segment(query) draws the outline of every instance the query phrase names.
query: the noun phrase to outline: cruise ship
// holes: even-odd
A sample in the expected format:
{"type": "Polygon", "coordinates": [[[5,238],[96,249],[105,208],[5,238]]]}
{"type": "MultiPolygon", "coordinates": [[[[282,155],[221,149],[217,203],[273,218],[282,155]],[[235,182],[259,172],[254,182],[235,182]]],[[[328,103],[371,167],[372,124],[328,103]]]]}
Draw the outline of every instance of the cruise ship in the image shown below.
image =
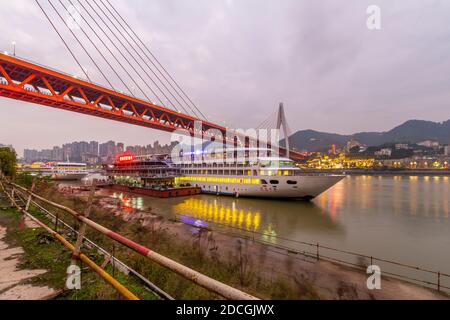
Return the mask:
{"type": "Polygon", "coordinates": [[[33,175],[39,175],[48,177],[54,180],[71,181],[81,180],[82,178],[86,177],[88,173],[86,169],[86,164],[82,163],[60,162],[53,162],[47,163],[37,162],[27,166],[24,166],[20,169],[24,172],[27,172],[33,175]]]}
{"type": "Polygon", "coordinates": [[[242,197],[283,198],[305,200],[311,200],[327,190],[343,179],[345,175],[321,174],[314,174],[306,173],[295,165],[295,162],[290,159],[276,156],[256,157],[253,161],[248,159],[248,153],[270,154],[267,150],[257,149],[259,150],[239,150],[235,153],[247,153],[247,155],[239,158],[234,155],[235,161],[216,161],[222,156],[220,151],[212,155],[208,154],[202,161],[191,163],[183,163],[175,165],[180,169],[180,176],[175,179],[177,183],[182,183],[200,187],[204,193],[242,197]]]}
{"type": "MultiPolygon", "coordinates": [[[[174,163],[169,157],[143,156],[123,155],[119,156],[115,164],[107,168],[107,175],[117,183],[125,183],[136,187],[153,188],[163,185],[178,186],[184,187],[189,186],[200,188],[205,193],[238,197],[258,197],[262,198],[311,200],[327,190],[343,179],[345,175],[321,174],[312,174],[306,173],[296,166],[294,161],[287,158],[273,156],[257,157],[251,162],[247,156],[240,160],[236,157],[235,161],[222,161],[218,156],[223,152],[217,151],[211,154],[202,155],[200,161],[178,161],[174,163]]],[[[258,154],[265,151],[257,150],[258,154]]]]}

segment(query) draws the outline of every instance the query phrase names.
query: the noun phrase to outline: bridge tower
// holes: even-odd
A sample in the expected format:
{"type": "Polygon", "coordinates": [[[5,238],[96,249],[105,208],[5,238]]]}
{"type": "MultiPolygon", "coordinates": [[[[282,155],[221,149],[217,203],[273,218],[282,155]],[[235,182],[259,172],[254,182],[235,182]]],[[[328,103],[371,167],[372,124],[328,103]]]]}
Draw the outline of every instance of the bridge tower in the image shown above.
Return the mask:
{"type": "Polygon", "coordinates": [[[291,133],[287,123],[284,107],[284,103],[280,103],[278,112],[277,121],[277,129],[281,131],[281,127],[283,127],[283,132],[285,141],[286,155],[287,158],[290,158],[290,151],[289,138],[291,133]]]}

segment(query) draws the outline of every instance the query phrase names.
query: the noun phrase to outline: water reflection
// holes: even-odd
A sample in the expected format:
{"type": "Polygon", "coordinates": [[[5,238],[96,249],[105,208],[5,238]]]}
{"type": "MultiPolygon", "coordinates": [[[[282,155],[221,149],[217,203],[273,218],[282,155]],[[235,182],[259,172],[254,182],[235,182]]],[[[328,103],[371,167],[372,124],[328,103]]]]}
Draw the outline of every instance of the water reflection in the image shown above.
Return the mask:
{"type": "Polygon", "coordinates": [[[260,211],[247,208],[246,209],[242,208],[238,209],[236,206],[236,202],[232,202],[230,206],[225,203],[219,203],[218,199],[212,198],[208,198],[204,199],[200,198],[190,198],[175,206],[174,210],[177,215],[185,215],[199,219],[219,224],[246,230],[249,231],[260,231],[261,225],[261,215],[260,211]]]}
{"type": "MultiPolygon", "coordinates": [[[[277,235],[288,238],[297,239],[302,233],[306,239],[308,234],[321,233],[343,233],[343,227],[328,216],[327,210],[323,210],[315,204],[295,201],[281,201],[254,199],[219,197],[201,195],[181,200],[170,209],[175,216],[187,216],[208,223],[212,226],[233,228],[233,232],[255,233],[252,235],[267,241],[278,243],[277,235]]],[[[340,198],[339,191],[329,204],[332,209],[337,207],[340,198]]]]}
{"type": "Polygon", "coordinates": [[[144,210],[144,201],[143,197],[136,196],[128,194],[113,192],[111,196],[118,201],[117,203],[119,207],[121,207],[124,211],[128,213],[133,211],[135,209],[140,210],[144,210]]]}
{"type": "Polygon", "coordinates": [[[371,214],[383,212],[387,213],[392,212],[396,215],[405,214],[413,216],[418,216],[442,218],[448,218],[449,214],[450,200],[450,184],[449,177],[407,176],[379,177],[362,176],[358,177],[349,177],[337,185],[328,192],[316,199],[314,202],[329,213],[331,220],[336,221],[336,215],[343,214],[350,211],[362,214],[366,213],[371,214]]]}
{"type": "Polygon", "coordinates": [[[347,177],[327,192],[310,203],[294,201],[282,201],[225,197],[202,195],[182,198],[160,199],[119,193],[109,194],[117,198],[124,207],[143,209],[150,208],[153,213],[172,218],[177,217],[192,225],[198,225],[211,227],[226,226],[236,232],[255,232],[262,240],[280,243],[280,238],[287,238],[300,241],[316,242],[333,247],[365,253],[414,265],[424,265],[436,269],[450,271],[450,256],[441,253],[447,251],[450,246],[450,177],[366,176],[347,177]]]}

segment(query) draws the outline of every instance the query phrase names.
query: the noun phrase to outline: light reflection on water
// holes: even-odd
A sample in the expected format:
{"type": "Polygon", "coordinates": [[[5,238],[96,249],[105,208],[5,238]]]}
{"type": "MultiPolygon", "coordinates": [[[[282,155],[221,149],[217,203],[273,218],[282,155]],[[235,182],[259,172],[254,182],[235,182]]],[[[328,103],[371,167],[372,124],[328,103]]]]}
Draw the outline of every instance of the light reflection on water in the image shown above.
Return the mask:
{"type": "Polygon", "coordinates": [[[204,199],[194,197],[185,200],[181,203],[176,205],[174,209],[175,213],[179,215],[185,215],[199,219],[231,227],[235,227],[240,229],[244,229],[248,231],[260,231],[261,225],[261,214],[258,210],[242,209],[236,209],[236,202],[232,202],[231,206],[222,202],[219,204],[218,200],[212,197],[204,199]]]}
{"type": "Polygon", "coordinates": [[[450,245],[450,184],[449,177],[365,176],[347,177],[327,192],[310,203],[294,201],[283,201],[226,197],[203,195],[182,198],[160,199],[141,196],[128,196],[120,198],[120,194],[115,195],[128,206],[140,209],[150,208],[155,213],[172,218],[181,216],[193,219],[197,223],[204,223],[210,226],[227,226],[237,232],[253,232],[262,240],[280,243],[279,237],[321,244],[336,248],[359,252],[416,265],[423,265],[442,271],[450,272],[450,256],[447,252],[450,245]]]}
{"type": "Polygon", "coordinates": [[[130,212],[134,210],[135,209],[140,210],[144,210],[144,199],[141,197],[128,194],[126,194],[119,192],[112,192],[111,197],[119,201],[118,203],[122,209],[126,211],[126,212],[130,212]]]}

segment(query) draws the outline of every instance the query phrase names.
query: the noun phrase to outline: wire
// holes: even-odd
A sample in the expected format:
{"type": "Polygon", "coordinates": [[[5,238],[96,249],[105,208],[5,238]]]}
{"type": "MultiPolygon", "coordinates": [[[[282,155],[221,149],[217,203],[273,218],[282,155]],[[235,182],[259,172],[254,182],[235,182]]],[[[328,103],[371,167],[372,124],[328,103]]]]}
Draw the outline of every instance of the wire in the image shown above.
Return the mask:
{"type": "MultiPolygon", "coordinates": [[[[153,79],[145,70],[142,66],[137,60],[134,55],[130,52],[128,48],[116,34],[112,31],[110,27],[105,23],[110,31],[116,38],[122,46],[127,52],[135,62],[147,76],[158,89],[160,93],[162,93],[164,97],[172,106],[172,107],[178,111],[178,109],[171,100],[166,94],[153,79]]],[[[94,1],[90,1],[92,2],[96,5],[103,15],[107,18],[110,23],[119,33],[128,43],[129,47],[133,47],[124,36],[120,32],[114,23],[110,18],[98,4],[95,0],[94,1]]],[[[142,81],[146,82],[145,81],[140,75],[136,70],[137,75],[138,74],[142,81]]],[[[86,1],[89,5],[92,9],[92,7],[89,3],[89,1],[86,1]]],[[[135,70],[134,66],[131,67],[135,70]]],[[[161,100],[159,102],[163,103],[161,100]]],[[[98,14],[96,10],[97,16],[98,14]]],[[[102,20],[103,22],[103,18],[101,18],[102,20]]],[[[93,10],[95,10],[94,7],[93,10]]]]}
{"type": "Polygon", "coordinates": [[[85,70],[73,52],[70,48],[67,43],[62,36],[45,11],[38,1],[39,0],[35,0],[35,2],[39,7],[49,22],[64,44],[65,46],[72,56],[85,75],[88,80],[92,83],[91,79],[90,78],[85,70]]]}
{"type": "MultiPolygon", "coordinates": [[[[134,52],[147,67],[150,71],[169,94],[177,103],[179,107],[181,107],[188,115],[189,112],[173,93],[161,79],[158,75],[142,56],[136,49],[135,47],[127,38],[111,19],[110,20],[112,24],[117,31],[127,43],[134,52]]],[[[107,15],[108,19],[111,15],[123,30],[123,27],[119,20],[115,16],[109,9],[102,0],[100,2],[110,15],[107,15]]],[[[151,64],[155,67],[158,72],[164,76],[154,63],[150,60],[151,64]]],[[[187,105],[195,117],[199,117],[198,116],[195,111],[187,105]]],[[[127,33],[130,38],[132,37],[129,34],[126,29],[124,29],[127,33]]],[[[139,63],[135,60],[141,67],[144,72],[145,71],[139,63]]],[[[169,102],[175,107],[174,103],[171,101],[169,102]]],[[[97,3],[95,4],[104,12],[97,3]]],[[[149,78],[150,76],[146,73],[149,78]]],[[[134,41],[135,45],[137,43],[134,41]]],[[[166,97],[168,100],[167,96],[166,97]]]]}
{"type": "MultiPolygon", "coordinates": [[[[203,118],[205,120],[207,120],[207,118],[190,98],[183,89],[160,62],[147,46],[136,33],[126,21],[123,17],[115,8],[111,3],[109,0],[105,0],[107,1],[109,5],[117,15],[125,24],[133,34],[136,38],[153,58],[157,63],[173,82],[177,87],[184,95],[193,106],[199,113],[203,118]]],[[[151,61],[147,54],[145,54],[144,49],[143,51],[139,45],[137,45],[150,61],[151,61]]]]}
{"type": "Polygon", "coordinates": [[[91,60],[96,67],[108,83],[115,92],[116,90],[100,68],[81,42],[75,34],[67,24],[66,22],[55,7],[51,1],[52,0],[48,0],[49,3],[60,18],[63,22],[64,24],[77,41],[91,60]]]}
{"type": "Polygon", "coordinates": [[[274,128],[270,126],[274,123],[271,123],[271,121],[273,121],[277,113],[275,110],[268,118],[267,118],[255,128],[260,129],[274,128]]]}
{"type": "MultiPolygon", "coordinates": [[[[108,39],[111,43],[127,62],[128,62],[129,65],[131,63],[126,59],[118,48],[105,31],[99,24],[86,8],[80,1],[77,1],[79,5],[80,5],[89,16],[96,25],[108,39]]],[[[86,19],[84,19],[93,31],[115,59],[124,70],[128,76],[132,79],[133,83],[137,86],[140,91],[143,92],[142,88],[140,87],[128,71],[119,60],[112,52],[110,49],[104,42],[101,38],[95,31],[86,19]]],[[[161,100],[155,92],[147,84],[147,86],[155,97],[159,100],[161,101],[161,100]]],[[[147,97],[145,93],[143,94],[147,97]]],[[[148,100],[151,102],[150,98],[148,100]]],[[[68,1],[72,3],[70,0],[68,1]]]]}
{"type": "MultiPolygon", "coordinates": [[[[98,34],[94,29],[90,23],[83,17],[80,11],[73,3],[71,0],[68,0],[71,4],[74,8],[75,7],[78,12],[83,19],[101,42],[125,72],[131,80],[136,86],[144,95],[150,102],[150,100],[143,90],[137,83],[132,76],[119,60],[114,54],[109,47],[98,34]]],[[[96,24],[99,29],[105,34],[109,41],[114,45],[112,41],[109,37],[92,16],[89,12],[83,5],[82,3],[78,2],[83,8],[89,16],[96,24]]],[[[132,96],[134,96],[134,93],[129,90],[130,91],[132,96]]],[[[151,90],[154,95],[155,93],[151,90]]]]}
{"type": "MultiPolygon", "coordinates": [[[[131,67],[138,76],[146,85],[152,92],[159,101],[161,105],[165,107],[165,105],[161,98],[154,91],[143,78],[130,61],[117,46],[111,39],[108,35],[108,38],[116,49],[131,67]]],[[[137,62],[133,55],[132,55],[128,49],[105,21],[102,16],[98,12],[91,4],[89,1],[85,1],[91,9],[96,14],[111,33],[118,41],[131,57],[137,62]]],[[[146,73],[152,82],[159,90],[165,96],[164,94],[158,86],[150,76],[146,73]]],[[[107,34],[102,27],[103,34],[107,35],[107,34]]],[[[109,19],[107,15],[103,12],[104,15],[109,19]]],[[[80,4],[82,2],[78,1],[80,4]]],[[[88,12],[86,8],[84,9],[88,12]]],[[[169,101],[167,97],[165,98],[169,101]]],[[[142,67],[141,65],[141,69],[143,69],[142,67]]],[[[95,21],[95,19],[92,20],[95,21]]]]}
{"type": "MultiPolygon", "coordinates": [[[[154,62],[148,56],[134,38],[123,25],[116,17],[116,16],[102,0],[100,0],[101,3],[118,24],[125,32],[132,41],[147,58],[147,59],[164,79],[180,98],[192,113],[195,117],[200,118],[196,111],[188,104],[181,94],[176,90],[172,84],[165,76],[154,62]]],[[[172,92],[161,79],[153,70],[153,69],[135,48],[135,46],[130,43],[120,30],[116,26],[116,29],[122,36],[147,67],[156,77],[159,81],[186,113],[189,114],[189,112],[172,92]]]]}
{"type": "MultiPolygon", "coordinates": [[[[131,90],[116,71],[98,48],[97,46],[92,40],[89,36],[84,30],[80,23],[74,19],[74,21],[80,29],[97,51],[103,59],[108,65],[115,74],[130,93],[132,95],[133,95],[131,90]]],[[[66,11],[70,16],[71,14],[68,9],[63,3],[61,0],[58,0],[61,5],[66,11]]],[[[81,14],[71,1],[69,0],[69,1],[73,8],[75,8],[82,18],[84,19],[81,14]]],[[[146,97],[145,92],[141,91],[143,92],[146,97]]],[[[102,41],[100,38],[99,39],[102,41]]]]}

